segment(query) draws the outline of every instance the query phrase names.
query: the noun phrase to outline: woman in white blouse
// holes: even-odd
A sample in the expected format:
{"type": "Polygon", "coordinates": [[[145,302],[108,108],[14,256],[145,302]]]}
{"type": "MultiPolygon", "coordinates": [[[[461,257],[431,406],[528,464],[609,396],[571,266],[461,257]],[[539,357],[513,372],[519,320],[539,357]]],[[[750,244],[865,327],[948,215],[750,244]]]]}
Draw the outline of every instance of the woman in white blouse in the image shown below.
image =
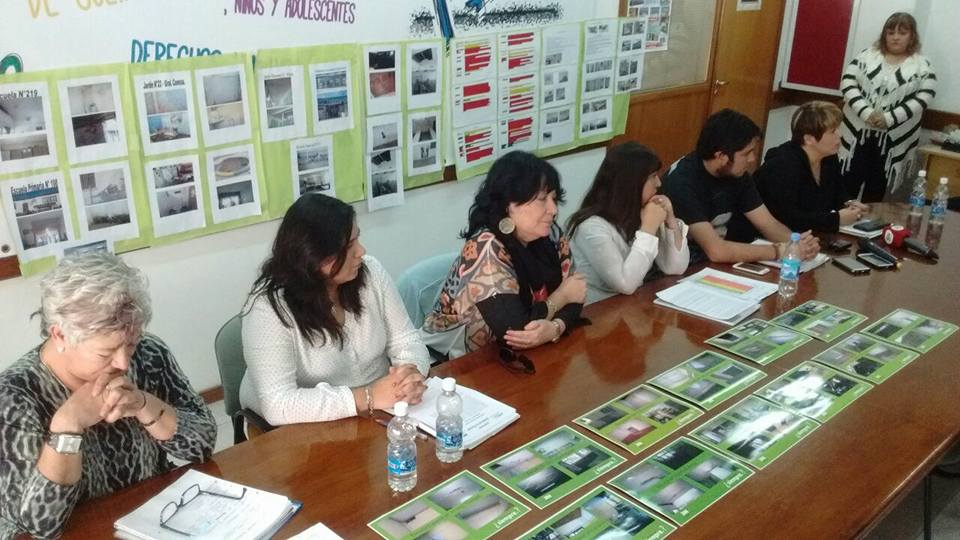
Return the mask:
{"type": "Polygon", "coordinates": [[[430,364],[428,352],[411,323],[391,278],[376,259],[365,255],[352,207],[334,198],[312,192],[299,198],[288,210],[280,226],[272,250],[255,283],[243,315],[242,338],[247,369],[240,390],[241,404],[259,413],[271,425],[333,420],[392,407],[399,399],[418,404],[425,389],[424,379],[430,364]]]}
{"type": "Polygon", "coordinates": [[[661,184],[658,173],[662,163],[652,150],[635,142],[626,142],[609,150],[579,210],[570,217],[568,227],[577,268],[587,279],[587,303],[595,302],[616,294],[632,294],[642,283],[654,264],[665,274],[682,274],[688,266],[687,226],[674,216],[670,199],[656,192],[661,184]]]}

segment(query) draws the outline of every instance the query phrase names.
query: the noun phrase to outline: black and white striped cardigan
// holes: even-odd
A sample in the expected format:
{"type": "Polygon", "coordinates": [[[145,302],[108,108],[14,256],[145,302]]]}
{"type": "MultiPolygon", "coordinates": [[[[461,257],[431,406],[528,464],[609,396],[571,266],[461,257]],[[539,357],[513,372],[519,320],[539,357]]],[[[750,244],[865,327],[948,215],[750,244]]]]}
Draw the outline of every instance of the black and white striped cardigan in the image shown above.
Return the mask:
{"type": "Polygon", "coordinates": [[[913,54],[892,70],[883,70],[884,54],[874,46],[859,53],[847,66],[841,81],[841,89],[844,99],[844,118],[841,128],[841,147],[839,152],[843,173],[848,171],[856,148],[865,138],[868,133],[882,134],[881,147],[886,156],[884,167],[889,190],[896,190],[902,183],[906,174],[912,174],[912,159],[919,140],[921,116],[935,96],[936,75],[929,60],[920,54],[913,54]],[[879,130],[866,125],[865,121],[876,109],[883,112],[887,128],[879,130]]]}

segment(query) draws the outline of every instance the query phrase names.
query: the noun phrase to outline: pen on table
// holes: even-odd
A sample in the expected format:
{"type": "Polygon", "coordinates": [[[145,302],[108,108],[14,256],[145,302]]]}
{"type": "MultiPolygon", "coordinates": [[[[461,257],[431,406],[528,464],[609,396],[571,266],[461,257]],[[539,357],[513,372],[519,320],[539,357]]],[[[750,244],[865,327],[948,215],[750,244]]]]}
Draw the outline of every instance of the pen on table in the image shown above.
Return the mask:
{"type": "MultiPolygon", "coordinates": [[[[417,427],[417,433],[416,435],[418,439],[423,440],[429,440],[429,436],[420,431],[420,427],[417,427]]],[[[372,418],[379,424],[387,428],[389,421],[385,419],[378,417],[372,418]]]]}

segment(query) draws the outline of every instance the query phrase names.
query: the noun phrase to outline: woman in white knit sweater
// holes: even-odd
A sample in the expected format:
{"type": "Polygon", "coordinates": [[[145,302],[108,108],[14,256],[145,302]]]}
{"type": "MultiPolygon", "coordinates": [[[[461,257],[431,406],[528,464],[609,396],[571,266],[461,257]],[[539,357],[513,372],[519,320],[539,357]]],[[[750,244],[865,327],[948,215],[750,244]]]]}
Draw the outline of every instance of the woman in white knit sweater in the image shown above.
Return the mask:
{"type": "Polygon", "coordinates": [[[429,355],[407,315],[396,288],[384,268],[361,246],[353,208],[338,200],[315,192],[300,197],[288,210],[278,230],[270,258],[264,263],[243,315],[242,338],[247,370],[241,384],[240,404],[257,412],[271,425],[333,420],[392,407],[399,399],[418,404],[425,389],[424,380],[430,365],[429,355]]]}
{"type": "Polygon", "coordinates": [[[656,193],[661,184],[658,172],[662,165],[655,152],[635,142],[626,142],[609,150],[579,210],[572,215],[568,224],[577,271],[583,273],[587,280],[587,304],[618,294],[633,294],[642,283],[655,263],[663,274],[682,274],[688,266],[687,226],[674,216],[671,202],[666,196],[656,193]]]}
{"type": "Polygon", "coordinates": [[[888,190],[895,191],[903,182],[905,175],[913,173],[912,161],[919,141],[921,117],[935,96],[936,75],[930,61],[920,53],[920,42],[915,19],[910,14],[899,12],[888,17],[877,43],[856,56],[848,65],[840,82],[844,100],[840,155],[847,193],[856,198],[863,186],[862,202],[880,202],[888,190]]]}

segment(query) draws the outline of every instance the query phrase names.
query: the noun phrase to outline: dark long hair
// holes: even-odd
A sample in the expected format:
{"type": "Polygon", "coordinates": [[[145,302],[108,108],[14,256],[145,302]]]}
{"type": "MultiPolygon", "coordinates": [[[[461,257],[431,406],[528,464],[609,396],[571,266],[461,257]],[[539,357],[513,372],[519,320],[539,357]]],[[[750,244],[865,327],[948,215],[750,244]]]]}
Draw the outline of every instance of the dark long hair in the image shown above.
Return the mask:
{"type": "Polygon", "coordinates": [[[524,246],[513,234],[503,234],[498,227],[500,220],[508,215],[509,203],[523,204],[531,201],[542,192],[555,192],[557,204],[562,203],[565,193],[560,184],[559,174],[554,167],[545,160],[527,152],[513,151],[499,158],[493,165],[479,188],[469,212],[467,228],[460,233],[463,238],[469,239],[485,228],[493,233],[508,251],[518,280],[520,299],[528,306],[532,304],[532,290],[538,290],[545,285],[550,293],[557,288],[563,279],[556,243],[549,237],[537,239],[524,246]]]}
{"type": "Polygon", "coordinates": [[[580,207],[568,220],[568,234],[572,238],[577,227],[590,217],[598,216],[615,226],[628,243],[641,225],[642,192],[649,176],[660,170],[662,163],[656,154],[649,148],[636,142],[631,141],[612,147],[607,153],[580,207]]]}
{"type": "MultiPolygon", "coordinates": [[[[309,193],[300,197],[287,211],[278,230],[270,257],[264,262],[259,276],[253,284],[251,296],[264,294],[284,326],[291,329],[295,323],[305,340],[312,345],[317,341],[322,345],[331,337],[341,348],[344,339],[342,326],[336,319],[328,291],[329,278],[321,272],[321,266],[332,257],[336,260],[331,272],[334,276],[345,263],[355,218],[353,207],[337,199],[318,193],[309,193]]],[[[345,311],[359,315],[362,310],[360,291],[365,286],[367,271],[363,265],[355,279],[338,287],[339,300],[345,311]]]]}
{"type": "Polygon", "coordinates": [[[542,191],[550,192],[555,190],[557,204],[563,203],[565,192],[560,185],[559,174],[550,163],[530,153],[519,151],[512,151],[499,158],[492,166],[477,192],[473,203],[469,211],[467,227],[460,233],[462,238],[469,238],[485,228],[495,231],[500,220],[508,215],[509,203],[523,204],[532,200],[542,191]]]}

